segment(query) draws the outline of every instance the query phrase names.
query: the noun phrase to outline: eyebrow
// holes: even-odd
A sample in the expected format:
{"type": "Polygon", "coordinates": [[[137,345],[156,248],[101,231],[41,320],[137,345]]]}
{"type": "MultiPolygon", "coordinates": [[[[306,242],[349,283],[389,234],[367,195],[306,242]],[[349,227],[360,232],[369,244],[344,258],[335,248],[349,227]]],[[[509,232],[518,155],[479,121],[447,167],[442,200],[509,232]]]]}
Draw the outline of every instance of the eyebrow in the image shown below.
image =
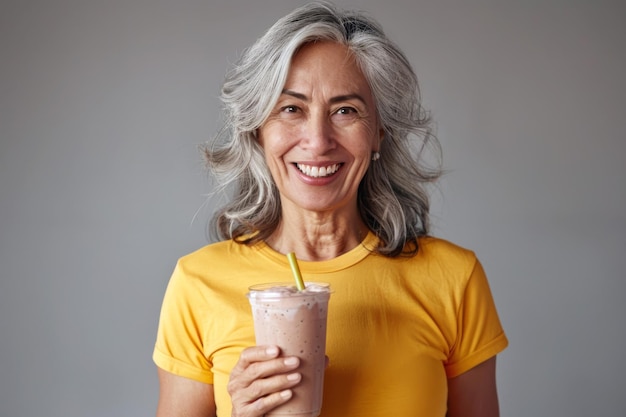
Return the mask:
{"type": "MultiPolygon", "coordinates": [[[[365,105],[367,104],[363,97],[355,92],[350,94],[341,95],[330,98],[330,103],[332,104],[340,102],[349,100],[356,99],[360,101],[365,105]]],[[[310,100],[306,95],[287,89],[282,90],[282,94],[288,95],[307,102],[310,100]]]]}

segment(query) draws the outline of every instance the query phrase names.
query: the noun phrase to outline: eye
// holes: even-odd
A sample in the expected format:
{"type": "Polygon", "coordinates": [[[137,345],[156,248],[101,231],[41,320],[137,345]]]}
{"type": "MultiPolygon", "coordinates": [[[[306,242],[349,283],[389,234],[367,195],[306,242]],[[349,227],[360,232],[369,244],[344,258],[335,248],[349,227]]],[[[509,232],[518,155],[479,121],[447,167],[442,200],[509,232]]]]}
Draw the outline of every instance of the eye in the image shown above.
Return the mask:
{"type": "Polygon", "coordinates": [[[299,110],[297,106],[289,105],[288,106],[284,106],[281,110],[286,113],[295,113],[299,110]]]}
{"type": "Polygon", "coordinates": [[[359,112],[356,108],[348,106],[337,108],[331,116],[333,120],[337,123],[345,123],[352,122],[359,118],[359,112]]]}
{"type": "Polygon", "coordinates": [[[336,114],[343,115],[352,115],[357,114],[357,110],[351,107],[340,107],[336,112],[336,114]]]}

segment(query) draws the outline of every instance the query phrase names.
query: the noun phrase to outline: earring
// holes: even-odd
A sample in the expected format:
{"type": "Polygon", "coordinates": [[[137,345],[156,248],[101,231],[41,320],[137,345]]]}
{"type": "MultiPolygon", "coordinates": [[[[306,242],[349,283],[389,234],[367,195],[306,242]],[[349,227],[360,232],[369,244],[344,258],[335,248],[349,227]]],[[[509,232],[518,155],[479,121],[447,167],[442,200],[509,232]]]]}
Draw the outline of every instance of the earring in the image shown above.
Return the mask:
{"type": "Polygon", "coordinates": [[[377,152],[373,152],[372,157],[372,161],[377,161],[380,157],[380,153],[376,151],[377,152]]]}

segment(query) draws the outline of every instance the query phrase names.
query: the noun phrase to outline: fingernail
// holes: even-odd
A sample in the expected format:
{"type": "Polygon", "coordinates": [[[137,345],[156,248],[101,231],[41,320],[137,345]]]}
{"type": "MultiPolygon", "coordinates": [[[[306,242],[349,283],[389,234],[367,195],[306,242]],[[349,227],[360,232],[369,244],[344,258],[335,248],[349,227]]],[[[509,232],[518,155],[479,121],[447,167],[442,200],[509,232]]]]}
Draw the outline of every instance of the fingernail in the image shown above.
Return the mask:
{"type": "Polygon", "coordinates": [[[271,346],[273,347],[268,347],[266,350],[266,354],[272,356],[274,356],[278,354],[278,350],[277,347],[271,346]]]}
{"type": "Polygon", "coordinates": [[[295,381],[300,379],[300,374],[298,373],[295,373],[287,375],[287,379],[290,381],[295,381]]]}
{"type": "Polygon", "coordinates": [[[298,359],[294,357],[289,357],[284,360],[284,364],[290,366],[298,364],[298,359]]]}
{"type": "Polygon", "coordinates": [[[280,394],[281,397],[287,399],[291,397],[292,393],[292,391],[290,390],[283,390],[285,391],[281,391],[280,394]]]}

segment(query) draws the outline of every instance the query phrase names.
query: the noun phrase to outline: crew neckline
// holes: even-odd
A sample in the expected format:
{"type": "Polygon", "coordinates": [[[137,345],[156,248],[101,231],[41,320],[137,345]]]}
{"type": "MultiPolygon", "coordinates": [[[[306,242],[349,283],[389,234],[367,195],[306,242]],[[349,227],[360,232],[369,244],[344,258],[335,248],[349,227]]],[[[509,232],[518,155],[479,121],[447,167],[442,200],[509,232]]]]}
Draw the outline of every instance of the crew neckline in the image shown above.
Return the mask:
{"type": "MultiPolygon", "coordinates": [[[[370,230],[359,245],[347,252],[333,259],[321,261],[310,261],[298,260],[299,267],[302,273],[325,273],[334,272],[351,267],[373,253],[373,249],[378,245],[378,239],[370,230]]],[[[289,263],[286,255],[276,251],[264,242],[258,242],[255,246],[259,254],[276,263],[284,267],[289,267],[289,263]]]]}

